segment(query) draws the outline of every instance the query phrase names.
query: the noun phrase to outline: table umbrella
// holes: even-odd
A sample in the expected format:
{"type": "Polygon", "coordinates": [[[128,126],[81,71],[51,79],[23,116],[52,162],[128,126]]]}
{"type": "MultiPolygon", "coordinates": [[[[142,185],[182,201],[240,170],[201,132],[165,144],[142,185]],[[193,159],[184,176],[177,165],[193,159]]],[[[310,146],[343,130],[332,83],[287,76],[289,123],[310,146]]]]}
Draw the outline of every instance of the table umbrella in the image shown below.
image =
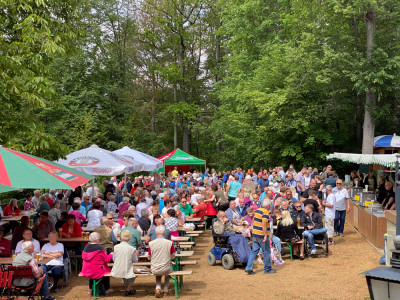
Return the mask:
{"type": "Polygon", "coordinates": [[[374,138],[374,146],[377,147],[385,147],[400,148],[400,136],[398,136],[395,134],[393,135],[386,135],[378,136],[374,138]]]}
{"type": "Polygon", "coordinates": [[[101,148],[96,145],[93,145],[87,148],[79,150],[67,155],[65,160],[60,158],[57,162],[61,164],[72,168],[91,175],[116,176],[126,173],[128,174],[140,171],[143,166],[143,164],[131,157],[116,154],[110,151],[101,148]]]}
{"type": "Polygon", "coordinates": [[[113,153],[130,157],[143,164],[143,168],[139,171],[152,171],[157,170],[163,166],[163,162],[160,160],[149,155],[125,146],[123,148],[113,151],[113,153]]]}
{"type": "Polygon", "coordinates": [[[94,177],[88,175],[45,159],[10,149],[0,146],[0,192],[29,188],[36,189],[40,188],[49,189],[72,189],[85,183],[92,179],[94,177]]]}

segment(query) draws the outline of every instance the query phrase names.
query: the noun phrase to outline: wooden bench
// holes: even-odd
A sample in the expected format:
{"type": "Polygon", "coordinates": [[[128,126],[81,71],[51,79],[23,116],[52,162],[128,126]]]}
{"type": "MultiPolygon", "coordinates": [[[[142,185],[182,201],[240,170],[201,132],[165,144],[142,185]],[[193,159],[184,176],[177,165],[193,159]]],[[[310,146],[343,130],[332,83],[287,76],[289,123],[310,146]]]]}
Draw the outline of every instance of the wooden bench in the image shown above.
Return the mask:
{"type": "Polygon", "coordinates": [[[203,231],[186,231],[187,234],[199,234],[203,233],[203,231]]]}
{"type": "MultiPolygon", "coordinates": [[[[183,276],[193,274],[193,271],[189,270],[185,271],[174,271],[167,275],[171,278],[169,279],[174,283],[175,297],[178,298],[179,296],[179,291],[181,288],[183,284],[183,276]]],[[[100,283],[101,279],[93,279],[93,287],[92,285],[93,293],[93,299],[96,300],[99,296],[98,294],[99,292],[97,288],[99,283],[100,283]]],[[[155,276],[155,275],[151,273],[146,273],[148,274],[135,274],[137,278],[138,277],[151,276],[155,276]]],[[[104,277],[111,277],[110,273],[104,275],[104,277]]],[[[79,275],[81,277],[85,277],[80,274],[79,275]]]]}

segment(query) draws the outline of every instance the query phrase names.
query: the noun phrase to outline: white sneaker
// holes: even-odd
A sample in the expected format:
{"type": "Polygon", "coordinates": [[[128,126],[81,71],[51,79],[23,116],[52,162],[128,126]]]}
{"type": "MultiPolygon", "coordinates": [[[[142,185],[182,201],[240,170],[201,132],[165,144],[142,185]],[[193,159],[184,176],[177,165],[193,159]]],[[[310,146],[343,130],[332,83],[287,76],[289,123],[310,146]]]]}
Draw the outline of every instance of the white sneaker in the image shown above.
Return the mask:
{"type": "Polygon", "coordinates": [[[262,261],[261,257],[258,257],[257,262],[258,260],[258,264],[262,265],[263,263],[263,259],[262,261]]]}

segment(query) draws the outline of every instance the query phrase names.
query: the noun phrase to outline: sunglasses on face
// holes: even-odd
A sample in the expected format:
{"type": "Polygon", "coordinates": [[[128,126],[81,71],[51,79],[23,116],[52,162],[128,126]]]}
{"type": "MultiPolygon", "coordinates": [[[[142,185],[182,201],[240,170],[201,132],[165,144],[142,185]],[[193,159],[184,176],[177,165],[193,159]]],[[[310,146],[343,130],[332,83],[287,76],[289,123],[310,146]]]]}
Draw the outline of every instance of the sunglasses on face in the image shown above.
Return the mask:
{"type": "Polygon", "coordinates": [[[294,206],[297,208],[301,208],[301,204],[300,206],[294,206]]]}

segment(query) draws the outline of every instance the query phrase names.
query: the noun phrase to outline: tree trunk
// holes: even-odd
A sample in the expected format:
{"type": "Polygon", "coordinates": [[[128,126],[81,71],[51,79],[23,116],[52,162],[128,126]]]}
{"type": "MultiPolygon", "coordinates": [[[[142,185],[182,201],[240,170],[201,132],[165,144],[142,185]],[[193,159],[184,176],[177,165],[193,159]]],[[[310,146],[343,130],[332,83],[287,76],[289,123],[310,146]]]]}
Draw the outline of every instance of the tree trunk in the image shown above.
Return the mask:
{"type": "MultiPolygon", "coordinates": [[[[374,135],[375,127],[375,122],[373,118],[370,113],[376,103],[376,95],[369,89],[366,94],[365,109],[364,116],[363,133],[362,154],[372,154],[373,152],[374,135]]],[[[375,23],[375,16],[374,12],[368,12],[365,16],[365,21],[367,32],[367,60],[371,61],[372,54],[374,41],[374,36],[376,28],[375,23]]]]}

